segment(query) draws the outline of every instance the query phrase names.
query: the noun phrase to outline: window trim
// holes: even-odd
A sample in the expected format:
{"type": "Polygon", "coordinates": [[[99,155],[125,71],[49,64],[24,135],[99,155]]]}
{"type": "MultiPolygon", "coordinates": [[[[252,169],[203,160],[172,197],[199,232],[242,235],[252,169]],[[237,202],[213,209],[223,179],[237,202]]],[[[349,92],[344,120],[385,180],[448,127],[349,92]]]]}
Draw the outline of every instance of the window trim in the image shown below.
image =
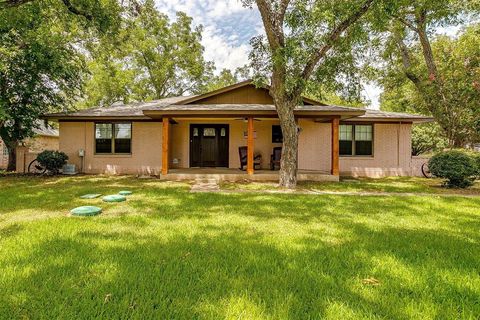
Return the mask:
{"type": "MultiPolygon", "coordinates": [[[[351,122],[341,122],[340,125],[351,125],[352,127],[352,155],[343,155],[339,154],[340,159],[341,158],[374,158],[375,154],[375,124],[373,123],[351,122]],[[372,154],[370,155],[356,155],[355,134],[355,126],[357,126],[358,125],[367,125],[371,126],[372,130],[372,141],[371,139],[372,147],[372,154]]],[[[339,142],[341,141],[339,136],[339,142]]]]}
{"type": "Polygon", "coordinates": [[[131,121],[96,121],[98,122],[94,122],[93,130],[94,134],[94,155],[97,156],[114,156],[118,155],[121,156],[125,156],[132,155],[132,151],[133,129],[133,122],[131,121]],[[115,152],[115,130],[114,125],[116,124],[130,124],[130,152],[128,153],[119,152],[115,152]],[[110,124],[112,127],[111,148],[111,152],[109,153],[98,153],[97,151],[97,147],[96,128],[97,124],[110,124]]]}

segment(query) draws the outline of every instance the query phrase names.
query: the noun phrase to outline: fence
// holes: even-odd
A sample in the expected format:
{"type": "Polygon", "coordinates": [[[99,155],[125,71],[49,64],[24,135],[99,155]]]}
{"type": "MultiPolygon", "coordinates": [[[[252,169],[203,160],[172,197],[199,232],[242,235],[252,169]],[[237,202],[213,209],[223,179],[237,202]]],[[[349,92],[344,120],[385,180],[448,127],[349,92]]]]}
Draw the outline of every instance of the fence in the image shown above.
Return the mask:
{"type": "Polygon", "coordinates": [[[38,153],[39,152],[31,152],[28,147],[20,146],[18,146],[16,152],[16,171],[19,173],[27,173],[28,171],[28,165],[37,157],[38,153]]]}
{"type": "Polygon", "coordinates": [[[423,164],[429,161],[429,157],[423,156],[412,156],[411,161],[411,170],[412,176],[423,176],[423,174],[421,169],[423,164]]]}

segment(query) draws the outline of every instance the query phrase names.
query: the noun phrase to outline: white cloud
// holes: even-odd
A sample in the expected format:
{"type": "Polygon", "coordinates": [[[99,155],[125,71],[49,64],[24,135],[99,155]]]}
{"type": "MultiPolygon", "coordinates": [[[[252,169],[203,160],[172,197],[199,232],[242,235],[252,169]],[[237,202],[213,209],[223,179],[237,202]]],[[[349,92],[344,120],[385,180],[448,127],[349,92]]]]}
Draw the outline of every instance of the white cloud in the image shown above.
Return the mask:
{"type": "Polygon", "coordinates": [[[214,61],[217,67],[217,72],[225,68],[232,69],[245,65],[248,61],[248,54],[250,50],[250,46],[248,44],[232,45],[223,35],[219,33],[212,27],[208,27],[204,29],[202,43],[205,48],[205,58],[210,61],[214,61]]]}
{"type": "MultiPolygon", "coordinates": [[[[157,8],[162,12],[167,14],[170,18],[174,19],[176,12],[181,11],[192,17],[194,25],[203,25],[204,29],[203,34],[202,44],[205,48],[205,58],[209,61],[213,61],[217,68],[217,73],[224,68],[233,70],[238,67],[245,65],[248,61],[248,55],[251,48],[248,41],[254,36],[263,33],[263,28],[259,14],[257,10],[243,7],[240,0],[156,0],[157,8]]],[[[379,109],[379,96],[381,92],[381,88],[372,84],[367,84],[363,93],[367,99],[371,101],[371,108],[379,109]]]]}
{"type": "Polygon", "coordinates": [[[205,48],[205,58],[210,61],[214,62],[218,71],[224,68],[234,69],[238,67],[242,66],[248,62],[248,54],[250,50],[249,39],[258,33],[260,21],[258,11],[243,7],[239,0],[156,0],[157,8],[162,12],[167,13],[173,20],[176,12],[181,11],[192,17],[195,25],[203,25],[204,29],[202,43],[205,48]]]}

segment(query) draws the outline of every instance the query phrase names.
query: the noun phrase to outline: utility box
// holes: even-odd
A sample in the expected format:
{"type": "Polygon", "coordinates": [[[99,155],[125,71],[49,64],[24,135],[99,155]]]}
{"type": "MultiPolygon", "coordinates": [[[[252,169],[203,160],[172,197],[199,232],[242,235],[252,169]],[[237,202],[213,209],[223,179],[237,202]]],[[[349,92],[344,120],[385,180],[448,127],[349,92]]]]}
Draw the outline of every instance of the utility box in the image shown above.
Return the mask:
{"type": "Polygon", "coordinates": [[[76,169],[76,168],[75,164],[65,164],[62,169],[63,174],[69,175],[73,175],[77,174],[76,169]]]}

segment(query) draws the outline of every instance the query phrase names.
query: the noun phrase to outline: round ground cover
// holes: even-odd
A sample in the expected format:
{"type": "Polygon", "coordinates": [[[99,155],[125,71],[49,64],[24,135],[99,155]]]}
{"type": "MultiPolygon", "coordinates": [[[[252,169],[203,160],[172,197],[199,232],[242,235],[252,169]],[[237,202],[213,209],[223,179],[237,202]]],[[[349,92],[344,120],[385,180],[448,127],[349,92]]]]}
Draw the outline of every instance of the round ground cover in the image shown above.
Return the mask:
{"type": "Polygon", "coordinates": [[[119,192],[119,195],[124,195],[122,196],[130,195],[134,192],[127,190],[123,190],[119,192]]]}
{"type": "Polygon", "coordinates": [[[109,195],[104,197],[101,199],[105,202],[119,202],[126,201],[126,197],[122,195],[109,195]]]}
{"type": "Polygon", "coordinates": [[[100,214],[102,211],[102,209],[98,207],[94,206],[83,206],[72,209],[71,211],[70,211],[72,215],[79,216],[94,216],[100,214]]]}

